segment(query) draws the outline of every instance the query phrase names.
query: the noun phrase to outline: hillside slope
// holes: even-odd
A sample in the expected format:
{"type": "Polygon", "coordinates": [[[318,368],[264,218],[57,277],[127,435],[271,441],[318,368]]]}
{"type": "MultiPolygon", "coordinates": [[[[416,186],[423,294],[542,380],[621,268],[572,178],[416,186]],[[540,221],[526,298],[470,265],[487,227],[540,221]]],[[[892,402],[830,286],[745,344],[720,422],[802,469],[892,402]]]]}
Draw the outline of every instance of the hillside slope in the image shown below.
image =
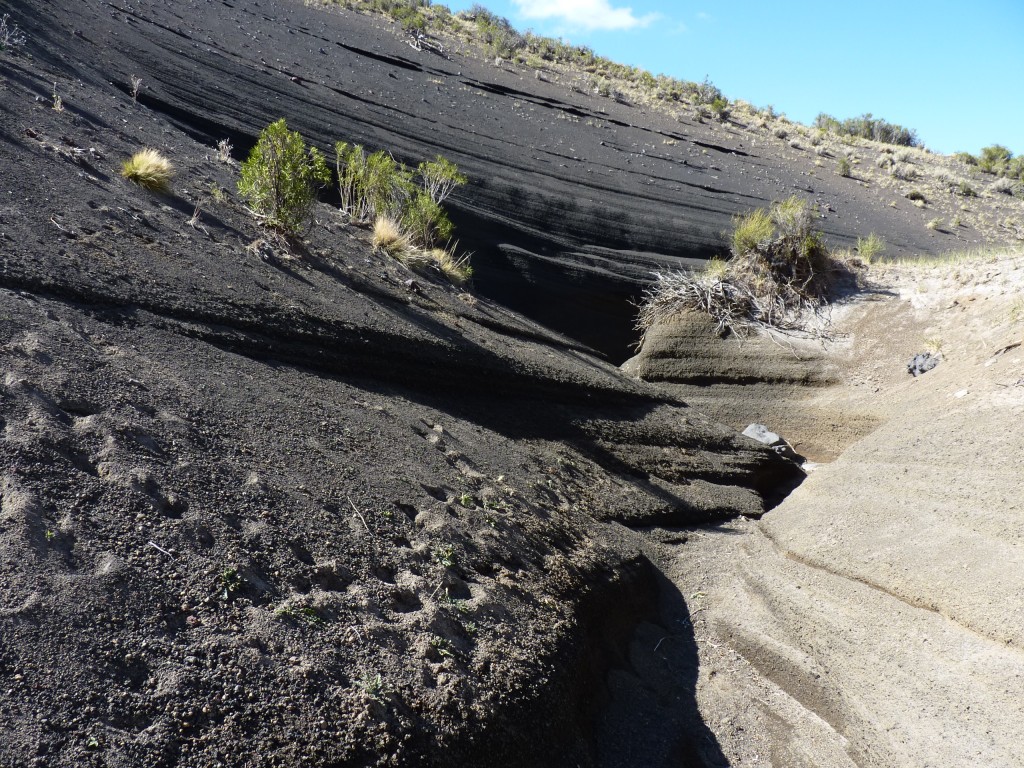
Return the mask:
{"type": "MultiPolygon", "coordinates": [[[[911,186],[873,175],[873,152],[849,179],[835,174],[838,155],[860,150],[842,145],[818,155],[808,143],[797,149],[756,124],[701,122],[683,108],[675,116],[572,90],[568,82],[543,82],[528,68],[485,61],[474,46],[457,42],[446,57],[409,47],[395,23],[332,6],[321,8],[290,0],[132,4],[93,0],[55,6],[45,0],[2,0],[0,10],[12,12],[28,34],[32,66],[12,62],[10,74],[49,100],[54,82],[67,107],[85,118],[105,113],[131,91],[131,77],[142,78],[140,119],[158,114],[209,147],[228,137],[243,157],[263,127],[281,117],[329,153],[337,140],[360,142],[414,163],[440,152],[455,161],[471,180],[451,201],[462,247],[476,253],[477,287],[484,293],[621,361],[632,341],[632,305],[653,271],[720,252],[733,215],[797,193],[820,205],[823,229],[836,245],[852,245],[857,237],[874,231],[887,240],[891,254],[932,253],[985,239],[980,230],[959,227],[930,230],[925,225],[938,214],[953,220],[962,201],[945,193],[924,211],[902,197],[911,186]]],[[[126,123],[96,124],[132,137],[135,119],[126,123]]]]}
{"type": "MultiPolygon", "coordinates": [[[[776,745],[776,765],[863,759],[887,747],[885,726],[859,727],[887,689],[860,687],[875,667],[828,634],[863,626],[893,606],[927,600],[999,646],[991,670],[948,673],[953,685],[991,684],[1013,666],[997,604],[963,591],[962,584],[1017,589],[1014,581],[872,582],[864,598],[801,634],[792,628],[815,610],[800,603],[776,623],[764,605],[785,607],[803,568],[836,571],[813,599],[843,601],[866,578],[856,554],[826,537],[856,489],[841,484],[845,471],[872,487],[892,478],[848,447],[854,438],[896,440],[905,392],[883,413],[859,398],[860,428],[819,441],[830,464],[755,527],[805,476],[796,466],[689,405],[692,393],[632,379],[614,367],[633,341],[633,300],[656,269],[691,264],[719,249],[733,214],[794,193],[819,202],[825,234],[838,245],[874,230],[897,256],[983,241],[999,228],[985,198],[972,204],[978,225],[927,228],[931,216],[960,216],[961,199],[941,197],[918,209],[899,185],[864,169],[851,180],[833,173],[836,154],[815,154],[756,126],[704,123],[598,97],[507,63],[495,65],[458,42],[446,57],[412,49],[387,20],[288,0],[143,2],[0,0],[28,36],[24,50],[0,53],[0,362],[0,767],[418,766],[587,767],[753,764],[776,745]],[[475,251],[476,283],[464,290],[381,255],[325,194],[304,236],[291,242],[260,227],[235,193],[239,164],[265,125],[281,117],[326,151],[338,140],[361,141],[414,163],[442,152],[471,178],[451,202],[462,248],[475,251]],[[178,169],[169,194],[149,194],[120,177],[121,162],[148,145],[166,154],[178,169]],[[823,689],[788,678],[839,657],[851,660],[823,689]],[[215,150],[221,138],[235,145],[227,162],[215,150]],[[741,657],[757,674],[733,676],[741,657]],[[757,708],[768,690],[779,709],[757,708]]],[[[1016,736],[1002,699],[977,696],[987,724],[1001,730],[978,754],[1000,756],[1016,736]]],[[[838,376],[818,389],[813,413],[838,414],[850,381],[838,376]]],[[[945,712],[893,753],[913,763],[945,712]]],[[[962,522],[983,555],[995,523],[986,515],[962,522]]],[[[794,415],[772,381],[754,394],[794,415]]],[[[911,687],[889,719],[910,717],[911,687]]],[[[1017,465],[993,462],[992,476],[1004,482],[1017,465]]],[[[932,418],[948,401],[935,399],[919,418],[932,418]]],[[[722,422],[737,415],[706,398],[722,422]]],[[[884,321],[863,339],[885,338],[884,321]]]]}
{"type": "MultiPolygon", "coordinates": [[[[65,13],[28,18],[29,51],[4,58],[0,128],[0,354],[4,373],[0,404],[0,766],[319,766],[408,765],[615,765],[596,728],[607,706],[606,670],[620,664],[633,628],[685,612],[683,596],[660,579],[637,529],[759,515],[803,476],[791,463],[622,374],[574,341],[427,272],[418,274],[372,249],[369,236],[324,202],[302,240],[290,242],[261,228],[234,195],[239,168],[112,84],[96,42],[132,31],[131,9],[86,2],[65,13]],[[160,147],[178,169],[169,194],[150,194],[120,177],[121,162],[143,146],[160,147]],[[74,24],[79,11],[96,22],[85,29],[74,24]]],[[[630,736],[642,748],[658,728],[666,754],[713,750],[691,696],[696,656],[692,646],[669,681],[680,701],[670,717],[630,736]]],[[[192,78],[196,92],[217,86],[192,78]]]]}

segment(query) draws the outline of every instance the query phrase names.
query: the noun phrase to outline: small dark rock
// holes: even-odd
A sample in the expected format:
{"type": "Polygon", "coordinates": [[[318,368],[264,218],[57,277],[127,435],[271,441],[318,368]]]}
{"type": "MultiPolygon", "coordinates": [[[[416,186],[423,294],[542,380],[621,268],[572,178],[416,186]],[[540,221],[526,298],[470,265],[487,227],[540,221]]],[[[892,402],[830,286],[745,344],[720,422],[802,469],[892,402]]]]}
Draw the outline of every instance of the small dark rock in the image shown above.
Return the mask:
{"type": "Polygon", "coordinates": [[[916,354],[910,361],[907,366],[907,371],[915,377],[931,370],[939,364],[940,358],[927,352],[916,354]]]}

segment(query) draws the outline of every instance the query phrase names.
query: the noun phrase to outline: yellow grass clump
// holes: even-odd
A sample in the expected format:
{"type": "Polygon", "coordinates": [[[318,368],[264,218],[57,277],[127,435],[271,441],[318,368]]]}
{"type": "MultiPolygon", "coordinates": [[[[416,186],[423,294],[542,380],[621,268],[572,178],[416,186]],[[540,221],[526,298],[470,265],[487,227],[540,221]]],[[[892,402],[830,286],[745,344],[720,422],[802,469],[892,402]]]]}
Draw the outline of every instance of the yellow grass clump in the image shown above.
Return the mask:
{"type": "Polygon", "coordinates": [[[148,148],[138,152],[123,164],[121,175],[125,178],[151,191],[158,192],[164,192],[168,190],[171,180],[174,175],[174,169],[170,161],[156,150],[148,148]]]}
{"type": "Polygon", "coordinates": [[[468,282],[472,275],[472,268],[469,264],[469,254],[457,258],[453,252],[442,248],[425,249],[416,246],[408,233],[404,231],[400,224],[390,217],[382,216],[375,220],[372,236],[372,243],[374,248],[388,254],[412,270],[421,271],[433,269],[441,273],[453,284],[461,286],[468,282]]]}
{"type": "Polygon", "coordinates": [[[373,227],[372,242],[374,248],[381,250],[397,258],[409,252],[412,248],[411,238],[403,230],[399,223],[391,217],[381,216],[376,219],[373,227]]]}
{"type": "Polygon", "coordinates": [[[463,285],[472,277],[473,271],[469,263],[469,254],[457,258],[452,252],[439,248],[435,248],[430,251],[431,259],[442,273],[455,285],[463,285]]]}

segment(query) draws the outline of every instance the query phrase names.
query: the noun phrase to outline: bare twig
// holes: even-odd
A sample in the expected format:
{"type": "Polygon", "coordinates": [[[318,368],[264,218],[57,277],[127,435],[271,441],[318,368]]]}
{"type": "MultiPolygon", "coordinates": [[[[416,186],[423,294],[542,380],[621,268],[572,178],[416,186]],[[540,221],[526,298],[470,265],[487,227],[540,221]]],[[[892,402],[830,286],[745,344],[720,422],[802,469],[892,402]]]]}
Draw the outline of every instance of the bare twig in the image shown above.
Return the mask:
{"type": "Polygon", "coordinates": [[[200,222],[202,212],[200,206],[197,204],[194,212],[191,218],[186,221],[187,224],[194,229],[200,230],[209,237],[209,231],[200,222]]]}
{"type": "Polygon", "coordinates": [[[130,77],[131,89],[131,94],[134,103],[137,103],[137,99],[142,86],[142,79],[134,75],[130,77]]]}
{"type": "Polygon", "coordinates": [[[176,559],[172,553],[150,540],[146,543],[150,546],[174,560],[176,559]]]}
{"type": "Polygon", "coordinates": [[[362,522],[368,533],[369,533],[373,536],[373,532],[370,528],[365,518],[353,502],[350,497],[346,497],[355,513],[359,518],[362,522]]]}

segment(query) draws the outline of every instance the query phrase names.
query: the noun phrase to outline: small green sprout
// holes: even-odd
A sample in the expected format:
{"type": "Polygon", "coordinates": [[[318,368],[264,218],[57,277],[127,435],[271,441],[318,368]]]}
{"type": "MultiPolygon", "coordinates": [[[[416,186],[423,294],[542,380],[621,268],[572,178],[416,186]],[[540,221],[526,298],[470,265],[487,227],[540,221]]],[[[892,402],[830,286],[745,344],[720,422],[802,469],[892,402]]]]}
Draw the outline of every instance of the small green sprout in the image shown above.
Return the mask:
{"type": "Polygon", "coordinates": [[[239,592],[245,583],[238,572],[235,568],[226,568],[221,573],[219,578],[222,600],[228,601],[234,593],[239,592]]]}
{"type": "Polygon", "coordinates": [[[325,623],[323,618],[313,607],[303,606],[286,605],[278,607],[275,611],[275,615],[279,618],[288,619],[301,623],[316,627],[325,623]]]}
{"type": "Polygon", "coordinates": [[[390,688],[385,681],[379,672],[375,674],[366,673],[354,684],[371,698],[379,703],[384,704],[386,698],[390,692],[390,688]]]}
{"type": "Polygon", "coordinates": [[[450,568],[454,566],[456,562],[454,548],[452,545],[445,545],[445,546],[434,549],[432,554],[434,561],[446,568],[450,568]]]}

